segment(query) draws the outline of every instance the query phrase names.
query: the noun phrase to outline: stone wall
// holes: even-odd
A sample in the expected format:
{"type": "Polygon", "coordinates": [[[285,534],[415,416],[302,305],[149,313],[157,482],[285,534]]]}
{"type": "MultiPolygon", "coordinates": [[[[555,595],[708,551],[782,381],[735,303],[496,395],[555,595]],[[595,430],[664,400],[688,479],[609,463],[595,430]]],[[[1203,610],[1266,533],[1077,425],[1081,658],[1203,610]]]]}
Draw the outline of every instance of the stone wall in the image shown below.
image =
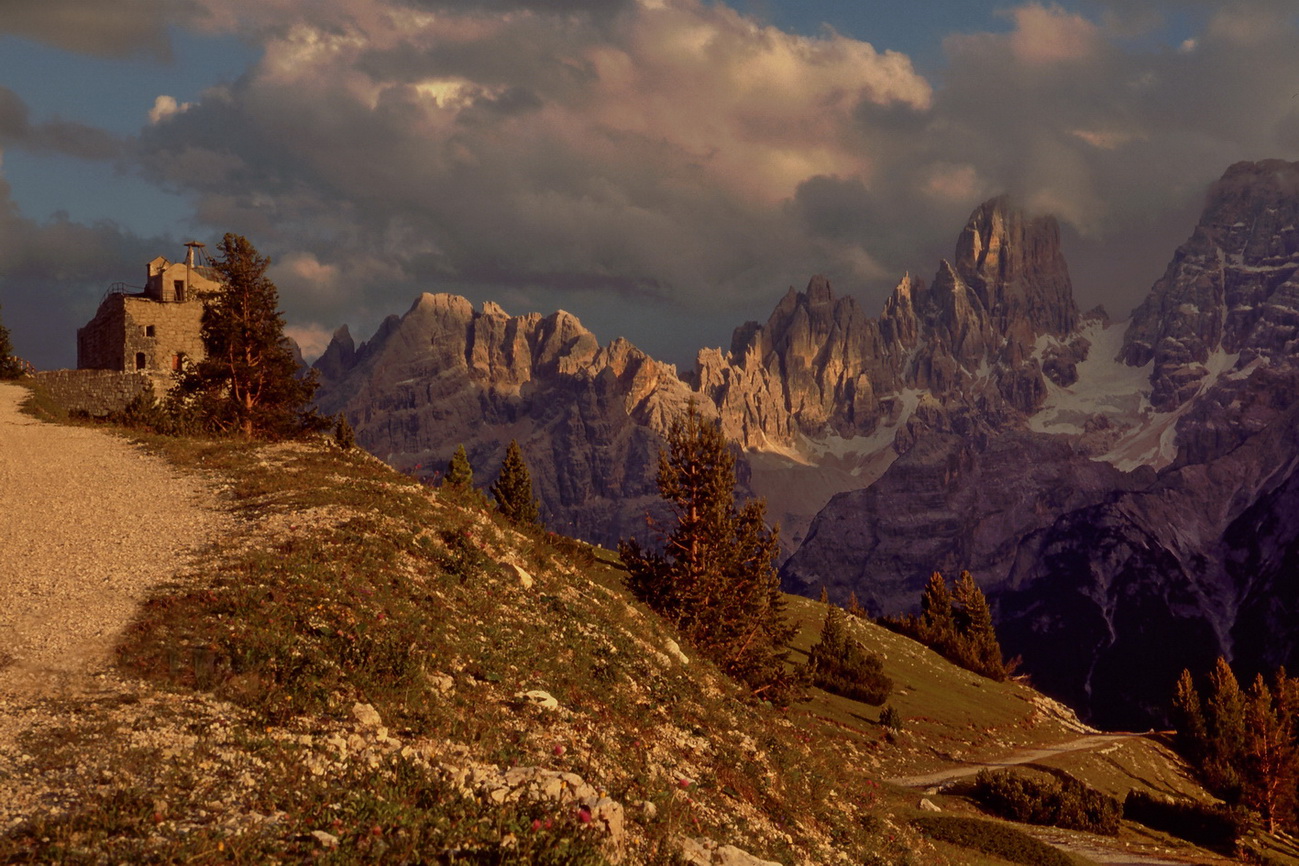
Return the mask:
{"type": "Polygon", "coordinates": [[[92,321],[78,331],[78,367],[83,368],[122,371],[158,371],[166,374],[175,369],[180,355],[199,361],[204,355],[200,331],[203,303],[196,298],[181,302],[159,302],[143,296],[114,294],[104,300],[92,321]]]}
{"type": "Polygon", "coordinates": [[[102,370],[58,370],[37,372],[33,378],[48,391],[53,398],[70,412],[85,412],[93,416],[103,416],[115,411],[121,411],[137,396],[143,393],[161,394],[163,390],[155,384],[155,378],[143,373],[102,370]]]}

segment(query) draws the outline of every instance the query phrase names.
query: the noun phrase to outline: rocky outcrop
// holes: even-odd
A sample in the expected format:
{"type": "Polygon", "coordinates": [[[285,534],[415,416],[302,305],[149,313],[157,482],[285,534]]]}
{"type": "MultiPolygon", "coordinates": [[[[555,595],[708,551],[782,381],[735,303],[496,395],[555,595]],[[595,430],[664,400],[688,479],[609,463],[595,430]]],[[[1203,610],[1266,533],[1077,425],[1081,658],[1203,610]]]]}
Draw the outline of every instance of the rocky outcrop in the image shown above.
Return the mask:
{"type": "Polygon", "coordinates": [[[870,487],[838,495],[815,517],[806,541],[787,562],[781,573],[786,591],[815,596],[824,585],[833,600],[845,603],[853,592],[873,614],[907,611],[916,604],[925,579],[936,569],[953,574],[967,568],[993,588],[1011,578],[1024,540],[1052,524],[1058,514],[1099,502],[1116,490],[1132,489],[1150,481],[1154,473],[1123,473],[1107,464],[1086,459],[1067,444],[1051,436],[1020,431],[989,435],[928,431],[870,487]]]}
{"type": "MultiPolygon", "coordinates": [[[[804,293],[790,289],[764,325],[752,321],[736,329],[729,354],[713,349],[700,353],[694,385],[716,407],[728,435],[749,449],[798,448],[800,436],[868,436],[884,424],[898,423],[896,397],[907,388],[930,392],[941,406],[968,413],[972,406],[999,424],[1036,410],[1046,395],[1046,379],[1033,350],[1040,336],[1068,337],[1079,320],[1068,273],[1061,251],[1058,224],[1050,217],[1030,219],[1003,197],[982,204],[972,215],[957,244],[954,263],[941,262],[931,285],[907,275],[899,282],[877,319],[866,317],[852,298],[835,298],[827,278],[814,276],[804,293]]],[[[1054,376],[1067,378],[1070,366],[1086,355],[1057,358],[1054,376]]]]}
{"type": "Polygon", "coordinates": [[[1218,353],[1234,356],[1232,366],[1242,368],[1257,358],[1293,358],[1299,325],[1299,164],[1273,160],[1233,165],[1209,193],[1205,210],[1191,238],[1181,246],[1143,304],[1134,312],[1121,357],[1128,364],[1140,366],[1153,362],[1151,403],[1158,411],[1170,411],[1198,394],[1210,373],[1210,357],[1218,353]]]}
{"type": "Polygon", "coordinates": [[[671,366],[658,363],[622,339],[603,347],[570,313],[512,317],[490,302],[477,312],[464,297],[425,294],[401,317],[388,317],[371,340],[355,349],[345,328],[340,330],[317,366],[323,380],[317,403],[325,413],[344,412],[355,429],[359,443],[394,466],[422,478],[437,479],[457,445],[464,443],[480,483],[491,480],[511,439],[519,440],[550,528],[606,544],[645,526],[644,511],[656,503],[654,480],[661,434],[686,404],[690,392],[671,366]]]}
{"type": "MultiPolygon", "coordinates": [[[[1122,366],[1093,358],[1078,318],[1056,315],[1067,287],[1042,252],[1021,264],[999,238],[1016,237],[1019,248],[1036,244],[998,216],[976,212],[959,245],[955,264],[915,306],[921,324],[942,337],[918,342],[916,364],[931,368],[922,380],[935,396],[922,399],[897,433],[901,456],[872,486],[838,496],[814,519],[805,542],[781,570],[786,588],[815,594],[823,583],[841,601],[851,592],[882,613],[912,609],[930,572],[971,568],[993,599],[1003,643],[1020,655],[1035,683],[1106,724],[1144,726],[1161,721],[1170,686],[1183,667],[1202,670],[1223,654],[1246,674],[1299,663],[1299,651],[1285,623],[1299,611],[1299,593],[1282,576],[1295,554],[1299,528],[1296,421],[1299,405],[1299,165],[1274,161],[1234,165],[1210,191],[1202,219],[1136,313],[1117,352],[1122,364],[1151,367],[1145,392],[1091,394],[1123,383],[1122,366]],[[1051,398],[1053,426],[1032,420],[1033,429],[1062,431],[1042,438],[1023,433],[998,399],[1024,417],[1051,398]],[[996,359],[985,380],[956,385],[979,355],[996,359]],[[939,308],[964,326],[935,329],[939,308]],[[1083,458],[1084,453],[1133,470],[1126,473],[1083,458]],[[1013,274],[1037,273],[1020,287],[1013,274]],[[1093,381],[1079,381],[1088,365],[1093,381]]],[[[1086,333],[1109,344],[1105,330],[1092,327],[1086,333]]]]}
{"type": "Polygon", "coordinates": [[[1031,348],[1039,336],[1052,334],[1077,318],[1054,220],[1026,218],[1002,197],[979,207],[959,240],[953,265],[943,261],[931,286],[906,275],[887,300],[878,319],[867,316],[851,297],[836,297],[826,277],[814,276],[802,293],[791,288],[764,323],[749,322],[735,330],[729,350],[702,350],[693,373],[684,379],[619,338],[605,347],[569,313],[512,317],[490,302],[477,312],[464,297],[424,294],[403,317],[390,316],[360,348],[342,327],[316,365],[323,381],[317,403],[324,412],[345,412],[364,446],[398,468],[429,478],[443,468],[456,445],[464,443],[482,482],[496,469],[508,439],[519,439],[552,528],[604,543],[644,531],[644,511],[654,500],[653,478],[661,436],[692,396],[746,452],[779,455],[754,474],[742,458],[741,478],[757,477],[789,540],[800,539],[809,519],[833,492],[867,484],[925,431],[983,432],[1019,424],[1044,398],[1047,379],[1031,348]],[[828,439],[851,443],[842,449],[834,467],[825,457],[828,439]],[[920,414],[911,411],[915,390],[931,393],[920,414]]]}

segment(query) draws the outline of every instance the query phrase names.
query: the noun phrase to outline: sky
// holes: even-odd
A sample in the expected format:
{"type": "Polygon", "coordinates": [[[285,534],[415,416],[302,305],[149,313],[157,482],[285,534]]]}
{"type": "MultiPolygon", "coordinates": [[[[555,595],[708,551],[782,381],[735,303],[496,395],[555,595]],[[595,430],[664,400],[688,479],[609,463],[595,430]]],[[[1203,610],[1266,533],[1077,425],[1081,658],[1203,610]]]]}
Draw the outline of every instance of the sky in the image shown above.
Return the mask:
{"type": "Polygon", "coordinates": [[[75,336],[112,283],[143,284],[145,263],[158,254],[179,260],[190,238],[215,246],[225,232],[241,233],[270,258],[289,330],[311,358],[344,323],[359,342],[426,290],[496,301],[512,314],[568,309],[605,342],[622,335],[658,358],[689,366],[698,347],[728,346],[732,329],[748,319],[764,320],[783,293],[821,272],[874,316],[903,273],[930,279],[975,207],[999,193],[1060,221],[1078,302],[1126,317],[1192,230],[1209,184],[1239,160],[1299,159],[1299,5],[1292,0],[1068,0],[1056,3],[970,0],[53,0],[0,0],[0,312],[18,354],[45,369],[75,365],[75,336]]]}

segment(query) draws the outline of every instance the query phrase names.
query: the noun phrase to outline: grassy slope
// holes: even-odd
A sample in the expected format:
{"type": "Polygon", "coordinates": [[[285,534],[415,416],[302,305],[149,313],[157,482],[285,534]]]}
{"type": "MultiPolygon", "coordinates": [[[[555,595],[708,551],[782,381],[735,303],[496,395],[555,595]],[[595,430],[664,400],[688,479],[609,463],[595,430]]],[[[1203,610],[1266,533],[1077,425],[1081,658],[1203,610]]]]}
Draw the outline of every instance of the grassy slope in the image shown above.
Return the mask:
{"type": "MultiPolygon", "coordinates": [[[[34,764],[65,791],[62,803],[0,841],[0,859],[95,860],[106,851],[115,859],[260,861],[321,856],[339,862],[410,858],[462,862],[673,862],[683,837],[713,839],[779,862],[1004,863],[1003,859],[925,838],[910,824],[919,797],[874,781],[1077,736],[1024,685],[993,683],[953,667],[905,638],[861,622],[862,640],[885,655],[907,731],[891,741],[877,722],[879,709],[822,694],[787,711],[753,704],[687,648],[688,664],[672,657],[669,628],[629,599],[612,562],[563,540],[515,532],[479,509],[445,501],[358,452],[344,455],[326,445],[255,446],[154,439],[178,465],[208,474],[216,499],[240,518],[240,530],[152,600],[120,650],[120,667],[145,681],[70,711],[63,726],[30,743],[34,764]],[[556,711],[525,705],[517,694],[543,689],[560,703],[556,711]],[[383,727],[356,710],[358,703],[374,706],[383,727]]],[[[1191,790],[1167,756],[1135,746],[1133,763],[1107,756],[1142,784],[1191,790]]],[[[793,597],[789,609],[803,627],[794,655],[814,641],[825,608],[793,597]]],[[[947,808],[969,811],[955,798],[938,798],[947,808]]]]}

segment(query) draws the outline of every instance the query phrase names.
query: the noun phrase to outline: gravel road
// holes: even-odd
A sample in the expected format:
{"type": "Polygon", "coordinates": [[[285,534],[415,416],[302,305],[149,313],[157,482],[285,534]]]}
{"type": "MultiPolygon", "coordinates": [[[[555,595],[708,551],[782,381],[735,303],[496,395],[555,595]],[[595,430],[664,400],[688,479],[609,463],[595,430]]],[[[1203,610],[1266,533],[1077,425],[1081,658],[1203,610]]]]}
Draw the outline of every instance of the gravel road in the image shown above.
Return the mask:
{"type": "Polygon", "coordinates": [[[221,521],[206,505],[201,481],[180,475],[168,464],[120,438],[101,431],[43,423],[17,410],[27,390],[0,382],[0,660],[11,660],[0,674],[0,694],[72,691],[86,675],[107,667],[116,636],[126,626],[149,587],[170,577],[183,562],[186,552],[203,544],[221,521]]]}

